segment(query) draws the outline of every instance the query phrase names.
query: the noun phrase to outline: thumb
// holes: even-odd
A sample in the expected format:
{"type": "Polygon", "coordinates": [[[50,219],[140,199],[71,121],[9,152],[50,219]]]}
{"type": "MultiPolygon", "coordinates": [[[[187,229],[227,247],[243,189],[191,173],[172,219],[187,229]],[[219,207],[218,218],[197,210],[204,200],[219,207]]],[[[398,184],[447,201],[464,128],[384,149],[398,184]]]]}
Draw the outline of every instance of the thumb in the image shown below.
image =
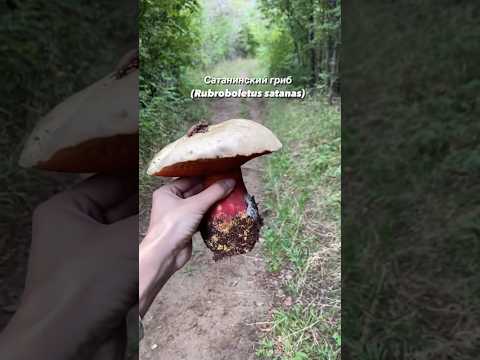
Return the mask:
{"type": "Polygon", "coordinates": [[[235,180],[231,179],[224,179],[216,182],[203,191],[189,198],[188,197],[188,201],[198,210],[203,214],[216,202],[222,199],[228,195],[234,189],[235,185],[235,180]]]}

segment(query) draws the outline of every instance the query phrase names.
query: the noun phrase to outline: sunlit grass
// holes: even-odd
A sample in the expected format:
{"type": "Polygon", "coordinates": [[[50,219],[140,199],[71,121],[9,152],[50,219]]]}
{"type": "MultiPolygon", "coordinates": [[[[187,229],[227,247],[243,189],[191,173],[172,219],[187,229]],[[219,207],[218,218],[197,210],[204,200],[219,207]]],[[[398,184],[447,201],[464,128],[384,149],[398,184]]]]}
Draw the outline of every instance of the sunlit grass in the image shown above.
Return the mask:
{"type": "Polygon", "coordinates": [[[330,360],[338,359],[340,353],[341,339],[340,329],[332,315],[328,313],[323,313],[312,307],[306,307],[296,306],[287,311],[280,309],[275,311],[271,325],[271,336],[262,340],[260,345],[257,350],[257,356],[266,359],[278,359],[301,360],[321,359],[330,360]]]}
{"type": "Polygon", "coordinates": [[[284,145],[282,151],[272,155],[267,163],[266,174],[268,197],[267,205],[273,212],[274,220],[264,233],[266,241],[264,247],[269,255],[268,261],[272,271],[276,271],[287,263],[293,264],[298,271],[304,267],[310,253],[320,246],[316,231],[324,223],[334,227],[335,232],[339,231],[340,209],[340,124],[338,111],[318,99],[300,103],[270,103],[267,125],[277,134],[284,145]]]}
{"type": "Polygon", "coordinates": [[[337,108],[328,106],[322,98],[316,97],[302,102],[273,100],[269,102],[266,124],[282,140],[283,148],[280,152],[271,155],[267,163],[265,176],[268,208],[272,214],[263,233],[263,248],[269,271],[282,275],[287,270],[293,275],[283,280],[282,287],[287,295],[293,298],[294,307],[278,307],[271,320],[271,328],[257,348],[259,358],[288,360],[315,359],[337,359],[340,355],[340,177],[340,114],[337,108]]]}

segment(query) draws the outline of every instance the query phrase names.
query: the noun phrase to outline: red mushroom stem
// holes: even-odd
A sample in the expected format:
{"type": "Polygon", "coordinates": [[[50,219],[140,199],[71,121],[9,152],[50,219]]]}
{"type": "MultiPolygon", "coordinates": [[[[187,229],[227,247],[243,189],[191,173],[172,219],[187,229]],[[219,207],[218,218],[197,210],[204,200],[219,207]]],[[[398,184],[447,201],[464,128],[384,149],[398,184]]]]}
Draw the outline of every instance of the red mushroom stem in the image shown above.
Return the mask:
{"type": "Polygon", "coordinates": [[[244,183],[240,169],[235,170],[227,173],[211,175],[205,178],[204,182],[205,188],[220,180],[228,178],[234,179],[236,183],[234,189],[228,196],[215,204],[210,210],[210,215],[216,217],[228,220],[232,218],[239,213],[246,210],[245,195],[248,193],[244,183]]]}
{"type": "Polygon", "coordinates": [[[214,259],[217,260],[223,257],[246,253],[253,248],[259,237],[259,233],[262,223],[254,197],[249,194],[245,186],[240,168],[238,168],[232,171],[219,174],[211,175],[205,178],[204,185],[208,186],[217,181],[226,178],[233,178],[236,182],[235,188],[229,195],[212,206],[203,219],[200,228],[202,236],[206,244],[214,253],[214,259]]]}

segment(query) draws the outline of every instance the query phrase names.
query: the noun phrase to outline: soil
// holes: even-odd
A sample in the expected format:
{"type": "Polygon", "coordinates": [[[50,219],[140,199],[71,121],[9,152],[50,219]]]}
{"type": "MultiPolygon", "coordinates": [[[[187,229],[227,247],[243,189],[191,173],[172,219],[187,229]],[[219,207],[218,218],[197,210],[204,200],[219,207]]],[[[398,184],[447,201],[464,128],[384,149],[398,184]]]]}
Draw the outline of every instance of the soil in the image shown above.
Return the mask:
{"type": "MultiPolygon", "coordinates": [[[[259,338],[258,325],[267,318],[274,297],[269,282],[269,276],[265,269],[264,261],[260,253],[260,243],[248,254],[229,257],[216,262],[213,259],[213,254],[205,245],[198,233],[194,237],[194,246],[192,259],[183,269],[175,274],[164,287],[144,319],[145,336],[140,345],[140,360],[173,360],[249,360],[255,358],[255,346],[259,338]]],[[[244,100],[236,99],[217,99],[211,105],[211,124],[234,118],[248,117],[253,120],[262,121],[262,102],[255,99],[244,100]],[[248,109],[249,115],[245,114],[245,105],[248,109]]],[[[258,158],[245,164],[242,169],[245,184],[249,192],[258,201],[261,215],[266,216],[262,213],[263,193],[262,182],[263,160],[258,158]]],[[[144,232],[148,223],[148,211],[144,211],[140,220],[141,232],[144,232]]]]}
{"type": "Polygon", "coordinates": [[[187,135],[189,137],[193,136],[195,134],[200,133],[204,133],[208,131],[208,124],[206,121],[202,121],[194,125],[188,130],[187,135]]]}

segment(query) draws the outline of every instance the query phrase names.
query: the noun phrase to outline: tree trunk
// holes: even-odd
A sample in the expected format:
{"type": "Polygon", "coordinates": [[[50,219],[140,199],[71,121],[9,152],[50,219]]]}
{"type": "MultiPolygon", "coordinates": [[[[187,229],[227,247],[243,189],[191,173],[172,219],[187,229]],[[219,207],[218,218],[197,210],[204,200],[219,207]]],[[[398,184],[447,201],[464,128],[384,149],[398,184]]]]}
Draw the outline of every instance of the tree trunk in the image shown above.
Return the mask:
{"type": "Polygon", "coordinates": [[[330,61],[329,76],[330,80],[329,89],[329,95],[328,97],[330,106],[333,102],[333,98],[340,96],[340,85],[339,68],[340,52],[340,48],[339,44],[336,40],[333,47],[332,56],[330,61]]]}
{"type": "Polygon", "coordinates": [[[310,3],[311,6],[309,19],[310,25],[308,30],[309,36],[308,34],[309,41],[308,43],[310,47],[310,57],[311,75],[310,79],[311,84],[310,84],[313,89],[316,84],[318,79],[317,74],[317,62],[315,44],[315,25],[314,8],[314,4],[312,0],[310,3]]]}

